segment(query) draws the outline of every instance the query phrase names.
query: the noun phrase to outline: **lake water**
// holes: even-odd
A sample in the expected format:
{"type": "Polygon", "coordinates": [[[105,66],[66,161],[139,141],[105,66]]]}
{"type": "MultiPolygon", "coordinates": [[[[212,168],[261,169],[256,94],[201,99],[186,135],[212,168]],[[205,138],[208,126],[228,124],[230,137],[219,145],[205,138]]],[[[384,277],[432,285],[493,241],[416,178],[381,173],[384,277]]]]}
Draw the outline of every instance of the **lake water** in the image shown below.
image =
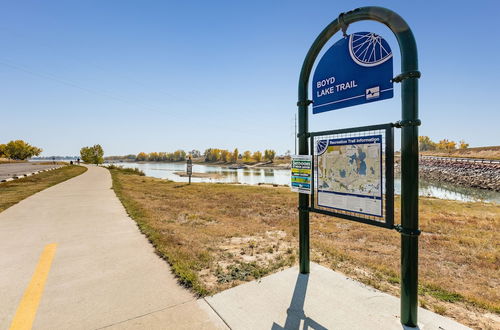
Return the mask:
{"type": "MultiPolygon", "coordinates": [[[[290,170],[278,169],[230,169],[226,167],[193,164],[193,172],[217,174],[221,177],[216,179],[210,178],[192,178],[192,182],[211,182],[238,183],[256,185],[260,183],[286,185],[290,185],[290,170]]],[[[481,189],[464,187],[456,185],[445,183],[426,182],[421,180],[420,185],[419,194],[422,196],[434,197],[444,199],[467,201],[482,201],[496,203],[500,204],[500,193],[481,189]]],[[[171,180],[177,182],[187,182],[189,178],[177,176],[174,172],[182,172],[186,170],[186,163],[119,163],[115,165],[132,168],[138,168],[143,171],[148,176],[171,180]]],[[[401,182],[399,178],[395,178],[395,193],[399,195],[401,187],[401,182]]]]}

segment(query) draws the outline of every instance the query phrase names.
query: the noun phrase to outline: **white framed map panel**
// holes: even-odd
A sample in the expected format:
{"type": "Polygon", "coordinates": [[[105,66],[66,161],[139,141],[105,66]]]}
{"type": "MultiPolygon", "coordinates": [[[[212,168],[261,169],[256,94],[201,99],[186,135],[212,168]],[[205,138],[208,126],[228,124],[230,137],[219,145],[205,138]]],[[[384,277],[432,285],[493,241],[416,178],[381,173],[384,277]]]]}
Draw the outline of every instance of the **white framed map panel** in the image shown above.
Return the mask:
{"type": "Polygon", "coordinates": [[[343,218],[392,228],[393,220],[393,124],[388,124],[311,133],[311,149],[313,153],[313,192],[311,198],[312,211],[332,215],[343,218]]]}

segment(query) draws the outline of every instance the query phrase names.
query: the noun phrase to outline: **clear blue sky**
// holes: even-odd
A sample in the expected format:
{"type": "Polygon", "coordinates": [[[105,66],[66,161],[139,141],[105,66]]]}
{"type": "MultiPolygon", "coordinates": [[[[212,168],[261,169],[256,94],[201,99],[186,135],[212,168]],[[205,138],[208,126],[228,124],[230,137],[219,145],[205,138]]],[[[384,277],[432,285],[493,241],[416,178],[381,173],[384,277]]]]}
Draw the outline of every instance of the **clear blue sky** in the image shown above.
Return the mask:
{"type": "MultiPolygon", "coordinates": [[[[195,148],[201,150],[209,147],[249,149],[254,150],[272,148],[283,154],[288,149],[293,150],[293,121],[296,110],[298,74],[305,54],[318,33],[341,12],[365,5],[378,5],[392,9],[405,18],[412,28],[419,48],[420,78],[420,117],[423,123],[419,133],[435,139],[465,140],[473,146],[500,145],[500,114],[498,81],[500,77],[500,43],[494,38],[500,27],[500,1],[268,1],[96,1],[1,1],[0,6],[0,142],[23,139],[44,149],[44,155],[76,155],[82,146],[100,143],[108,155],[195,148]]],[[[311,130],[333,129],[400,120],[400,86],[396,86],[395,99],[311,116],[311,130]]],[[[395,74],[401,71],[398,47],[390,31],[377,22],[351,24],[348,32],[375,31],[388,40],[395,54],[395,74]]]]}

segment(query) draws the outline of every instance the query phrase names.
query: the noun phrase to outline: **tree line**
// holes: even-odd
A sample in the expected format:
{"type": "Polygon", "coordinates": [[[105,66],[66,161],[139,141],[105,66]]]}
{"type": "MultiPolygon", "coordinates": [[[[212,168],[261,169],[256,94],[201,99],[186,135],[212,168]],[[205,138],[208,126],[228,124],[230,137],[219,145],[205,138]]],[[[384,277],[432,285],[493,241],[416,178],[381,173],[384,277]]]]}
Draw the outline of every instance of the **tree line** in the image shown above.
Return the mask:
{"type": "Polygon", "coordinates": [[[210,148],[206,149],[203,155],[206,162],[222,161],[223,162],[236,162],[241,159],[244,162],[257,162],[266,161],[273,162],[276,156],[276,152],[270,149],[266,149],[263,154],[261,151],[250,152],[252,151],[247,150],[240,154],[240,153],[237,147],[232,151],[224,149],[210,148]]]}
{"type": "MultiPolygon", "coordinates": [[[[183,150],[178,150],[174,152],[153,152],[149,153],[141,152],[135,156],[135,161],[168,161],[172,162],[185,160],[189,157],[198,159],[203,157],[205,162],[225,162],[227,163],[236,162],[240,160],[244,162],[257,162],[266,161],[273,162],[277,153],[270,149],[265,150],[264,153],[257,151],[253,152],[248,150],[242,153],[236,148],[232,151],[224,149],[212,148],[208,148],[202,154],[199,150],[194,150],[187,152],[183,150]]],[[[120,159],[132,159],[133,154],[118,158],[118,156],[114,157],[113,158],[120,159]]],[[[112,156],[106,159],[112,160],[112,156]]]]}
{"type": "Polygon", "coordinates": [[[22,140],[14,140],[4,144],[0,144],[0,158],[7,158],[15,160],[26,160],[26,159],[34,156],[38,156],[43,150],[40,148],[33,146],[26,142],[22,140]]]}
{"type": "Polygon", "coordinates": [[[174,152],[153,152],[149,153],[141,152],[136,156],[136,161],[185,161],[186,159],[186,152],[183,150],[178,150],[174,152]]]}
{"type": "Polygon", "coordinates": [[[467,149],[469,146],[469,144],[462,140],[457,143],[457,142],[451,140],[445,139],[441,140],[437,142],[432,141],[428,136],[419,136],[418,141],[419,139],[419,151],[451,151],[457,149],[467,149]]]}

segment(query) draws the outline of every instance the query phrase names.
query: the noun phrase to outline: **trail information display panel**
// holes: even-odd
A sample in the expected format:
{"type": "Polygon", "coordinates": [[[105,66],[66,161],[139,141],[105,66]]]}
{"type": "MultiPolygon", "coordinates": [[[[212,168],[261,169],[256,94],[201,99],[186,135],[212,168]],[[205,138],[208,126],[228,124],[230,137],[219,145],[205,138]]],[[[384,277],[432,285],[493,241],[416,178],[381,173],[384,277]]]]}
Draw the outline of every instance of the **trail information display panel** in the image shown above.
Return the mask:
{"type": "Polygon", "coordinates": [[[311,194],[311,188],[312,166],[312,156],[306,155],[292,155],[291,178],[291,190],[295,192],[311,194]]]}
{"type": "Polygon", "coordinates": [[[313,167],[312,178],[311,211],[382,227],[392,228],[394,213],[394,175],[393,166],[394,158],[393,123],[384,124],[317,132],[311,132],[310,146],[313,153],[312,163],[313,167]]]}
{"type": "Polygon", "coordinates": [[[318,184],[317,191],[318,205],[324,207],[381,217],[383,215],[382,194],[382,135],[320,140],[316,142],[316,147],[318,158],[317,180],[318,184]]]}

